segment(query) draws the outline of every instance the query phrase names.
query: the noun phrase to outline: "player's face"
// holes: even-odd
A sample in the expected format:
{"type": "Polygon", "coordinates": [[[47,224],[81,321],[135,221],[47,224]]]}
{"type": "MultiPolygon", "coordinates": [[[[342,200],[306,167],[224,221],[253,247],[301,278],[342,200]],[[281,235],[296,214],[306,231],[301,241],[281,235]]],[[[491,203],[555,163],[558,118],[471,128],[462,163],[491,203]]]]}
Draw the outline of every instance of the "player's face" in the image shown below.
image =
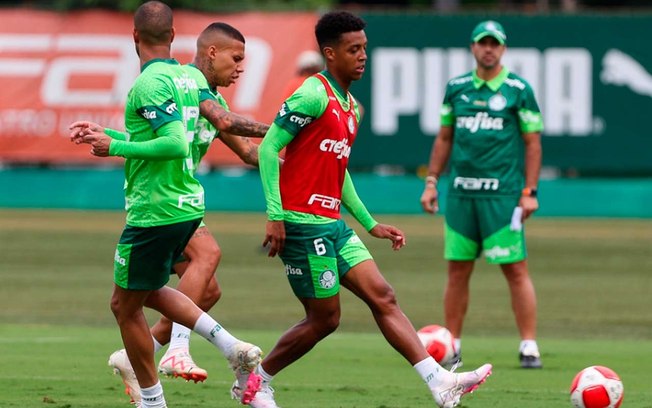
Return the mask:
{"type": "Polygon", "coordinates": [[[211,50],[211,62],[208,68],[209,72],[206,76],[208,81],[211,86],[227,87],[236,82],[240,75],[244,70],[245,44],[235,39],[229,38],[223,38],[220,42],[214,46],[215,48],[211,50]]]}
{"type": "Polygon", "coordinates": [[[330,68],[342,78],[347,81],[352,81],[359,80],[362,76],[365,69],[367,57],[366,51],[367,43],[367,38],[364,31],[357,31],[342,34],[338,43],[332,48],[332,52],[330,58],[332,62],[330,68]]]}
{"type": "Polygon", "coordinates": [[[477,42],[471,44],[471,50],[477,62],[478,66],[488,70],[498,66],[505,50],[505,46],[500,44],[496,39],[490,36],[486,36],[477,42]]]}

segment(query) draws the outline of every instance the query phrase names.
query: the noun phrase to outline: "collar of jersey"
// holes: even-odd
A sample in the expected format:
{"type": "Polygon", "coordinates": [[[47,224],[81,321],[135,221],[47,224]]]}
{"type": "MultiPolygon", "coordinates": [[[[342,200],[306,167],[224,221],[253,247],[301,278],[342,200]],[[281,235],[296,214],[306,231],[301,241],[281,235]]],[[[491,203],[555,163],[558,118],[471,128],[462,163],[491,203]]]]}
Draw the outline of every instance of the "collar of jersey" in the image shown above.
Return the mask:
{"type": "Polygon", "coordinates": [[[326,78],[333,88],[337,93],[341,100],[342,100],[350,104],[349,98],[348,97],[348,93],[344,91],[332,75],[326,70],[320,72],[320,74],[324,76],[326,78]]]}
{"type": "Polygon", "coordinates": [[[505,67],[503,67],[500,73],[494,78],[488,81],[482,79],[477,76],[476,70],[472,71],[473,84],[476,89],[478,89],[485,85],[494,92],[496,92],[504,82],[508,75],[510,71],[505,67]]]}
{"type": "Polygon", "coordinates": [[[146,62],[141,68],[141,73],[149,66],[157,62],[161,62],[174,65],[179,65],[179,64],[174,58],[166,59],[156,58],[146,62]]]}

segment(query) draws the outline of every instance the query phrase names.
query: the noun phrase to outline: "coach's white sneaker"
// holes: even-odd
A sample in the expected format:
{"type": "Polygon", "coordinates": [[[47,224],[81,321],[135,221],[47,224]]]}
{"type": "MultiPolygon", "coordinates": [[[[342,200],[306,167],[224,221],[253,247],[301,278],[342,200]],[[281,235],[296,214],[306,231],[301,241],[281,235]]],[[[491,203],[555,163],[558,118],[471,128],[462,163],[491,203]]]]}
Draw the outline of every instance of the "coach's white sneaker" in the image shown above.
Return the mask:
{"type": "Polygon", "coordinates": [[[472,392],[480,386],[492,372],[492,364],[486,364],[471,372],[452,373],[438,385],[431,389],[435,401],[440,408],[452,408],[458,405],[462,396],[472,392]]]}
{"type": "MultiPolygon", "coordinates": [[[[262,386],[259,390],[255,395],[253,399],[248,402],[248,405],[253,408],[281,408],[275,403],[274,396],[274,391],[272,387],[268,386],[262,386]]],[[[242,392],[238,385],[237,380],[233,385],[231,389],[231,398],[242,401],[242,392]]]]}
{"type": "Polygon", "coordinates": [[[262,380],[260,376],[253,372],[262,359],[262,352],[259,347],[249,343],[243,342],[239,342],[233,346],[228,356],[228,360],[231,368],[236,376],[236,381],[239,391],[241,403],[246,404],[253,400],[261,385],[262,380]]]}
{"type": "Polygon", "coordinates": [[[118,374],[120,375],[125,386],[125,393],[130,396],[131,402],[138,406],[139,406],[141,398],[140,393],[140,387],[133,369],[129,360],[125,348],[112,353],[108,361],[108,365],[113,368],[114,374],[118,374]]]}
{"type": "Polygon", "coordinates": [[[206,380],[208,375],[206,371],[195,364],[187,348],[175,348],[167,351],[160,361],[158,368],[159,373],[168,376],[177,377],[181,377],[187,381],[202,382],[206,380]]]}

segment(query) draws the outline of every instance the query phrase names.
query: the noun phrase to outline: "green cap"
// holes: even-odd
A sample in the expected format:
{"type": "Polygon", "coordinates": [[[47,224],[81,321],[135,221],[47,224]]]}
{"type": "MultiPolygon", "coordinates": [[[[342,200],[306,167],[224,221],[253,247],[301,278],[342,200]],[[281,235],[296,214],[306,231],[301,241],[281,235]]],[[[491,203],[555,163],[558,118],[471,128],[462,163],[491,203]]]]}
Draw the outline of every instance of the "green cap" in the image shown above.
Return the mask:
{"type": "Polygon", "coordinates": [[[501,24],[495,21],[490,20],[479,23],[475,28],[472,33],[471,38],[471,42],[474,43],[479,41],[486,36],[490,36],[496,39],[501,45],[505,44],[507,37],[503,28],[501,24]]]}

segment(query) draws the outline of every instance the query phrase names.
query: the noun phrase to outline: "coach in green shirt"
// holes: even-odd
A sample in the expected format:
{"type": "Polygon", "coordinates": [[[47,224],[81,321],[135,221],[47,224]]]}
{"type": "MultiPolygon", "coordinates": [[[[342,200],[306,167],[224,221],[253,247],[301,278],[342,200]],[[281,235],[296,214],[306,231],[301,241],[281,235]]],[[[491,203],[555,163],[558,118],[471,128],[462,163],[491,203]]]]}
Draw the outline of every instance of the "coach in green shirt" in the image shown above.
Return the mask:
{"type": "Polygon", "coordinates": [[[441,129],[434,143],[429,164],[429,173],[421,200],[424,211],[433,213],[438,210],[437,182],[447,163],[450,162],[449,189],[445,220],[445,257],[448,261],[448,279],[444,299],[446,325],[456,339],[457,359],[460,359],[462,326],[469,300],[469,282],[476,258],[483,253],[488,262],[499,265],[508,282],[512,299],[512,305],[521,337],[519,356],[523,368],[541,368],[542,364],[536,340],[536,295],[528,270],[524,233],[522,222],[538,209],[537,187],[541,162],[540,134],[543,128],[542,116],[530,85],[521,77],[511,72],[501,64],[507,38],[503,27],[496,21],[484,21],[476,26],[471,35],[471,50],[477,62],[477,69],[449,80],[441,110],[441,129]]]}

